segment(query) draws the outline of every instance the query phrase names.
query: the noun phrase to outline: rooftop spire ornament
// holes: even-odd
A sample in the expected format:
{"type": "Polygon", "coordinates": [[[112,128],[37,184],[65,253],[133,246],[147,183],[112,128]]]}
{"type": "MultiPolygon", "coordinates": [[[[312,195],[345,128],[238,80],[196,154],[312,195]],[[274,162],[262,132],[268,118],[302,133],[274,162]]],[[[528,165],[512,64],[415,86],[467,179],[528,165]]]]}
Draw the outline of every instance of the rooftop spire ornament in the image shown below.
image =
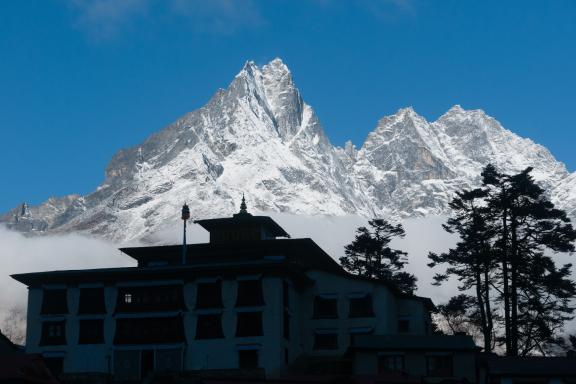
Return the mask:
{"type": "Polygon", "coordinates": [[[245,200],[244,194],[243,192],[242,199],[240,207],[240,214],[245,214],[249,213],[247,211],[246,201],[245,200]]]}
{"type": "Polygon", "coordinates": [[[185,203],[182,208],[181,215],[182,221],[183,219],[183,236],[182,257],[182,264],[185,265],[187,260],[186,259],[187,253],[186,234],[186,230],[187,220],[190,219],[190,210],[186,203],[185,203]]]}

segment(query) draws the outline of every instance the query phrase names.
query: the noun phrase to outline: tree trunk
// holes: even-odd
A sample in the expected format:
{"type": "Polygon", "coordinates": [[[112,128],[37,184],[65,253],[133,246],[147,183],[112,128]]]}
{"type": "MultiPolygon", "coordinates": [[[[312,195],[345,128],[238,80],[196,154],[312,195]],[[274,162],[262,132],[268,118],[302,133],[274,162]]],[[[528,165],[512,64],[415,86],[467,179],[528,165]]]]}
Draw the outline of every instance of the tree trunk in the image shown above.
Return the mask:
{"type": "MultiPolygon", "coordinates": [[[[506,202],[503,202],[502,223],[502,263],[503,285],[504,311],[505,327],[506,355],[511,355],[510,332],[510,305],[508,273],[508,234],[507,211],[506,202]]],[[[502,201],[506,198],[504,187],[502,190],[502,201]]]]}
{"type": "Polygon", "coordinates": [[[487,324],[487,331],[484,336],[485,352],[492,352],[492,341],[493,323],[493,319],[491,310],[490,295],[489,272],[489,263],[486,263],[484,270],[484,298],[486,310],[487,324]]]}
{"type": "Polygon", "coordinates": [[[518,257],[517,224],[516,218],[513,214],[510,219],[511,235],[510,260],[511,277],[510,292],[511,319],[510,320],[510,345],[511,351],[510,356],[518,356],[518,298],[517,287],[518,257]]]}
{"type": "Polygon", "coordinates": [[[484,351],[487,352],[490,350],[490,341],[488,336],[487,338],[488,328],[487,319],[484,302],[483,295],[482,283],[481,274],[478,268],[475,274],[476,284],[476,292],[479,310],[480,310],[481,322],[481,326],[484,337],[484,351]]]}

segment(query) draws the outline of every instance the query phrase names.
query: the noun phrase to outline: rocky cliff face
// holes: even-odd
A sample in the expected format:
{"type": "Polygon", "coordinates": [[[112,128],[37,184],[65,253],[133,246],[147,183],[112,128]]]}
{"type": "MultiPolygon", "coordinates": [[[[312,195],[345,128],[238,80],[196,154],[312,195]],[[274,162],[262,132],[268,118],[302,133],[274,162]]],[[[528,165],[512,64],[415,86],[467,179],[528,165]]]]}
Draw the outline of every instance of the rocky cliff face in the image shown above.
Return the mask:
{"type": "Polygon", "coordinates": [[[37,207],[17,207],[0,218],[10,228],[24,232],[47,233],[81,231],[118,241],[149,239],[153,233],[176,222],[182,202],[188,202],[194,218],[227,216],[234,212],[243,191],[253,211],[276,211],[300,214],[357,215],[395,218],[444,213],[454,191],[462,187],[478,185],[480,171],[489,161],[505,172],[516,172],[528,166],[536,166],[535,176],[551,191],[551,196],[561,207],[572,211],[576,208],[575,179],[545,148],[506,130],[495,120],[479,110],[466,111],[456,105],[435,122],[428,122],[410,108],[400,110],[395,115],[382,118],[359,150],[349,143],[343,148],[333,147],[312,108],[303,101],[288,68],[277,58],[261,68],[249,61],[226,89],[218,91],[205,106],[184,116],[135,147],[119,151],[108,164],[105,180],[96,191],[85,196],[70,195],[63,198],[52,198],[37,207]]]}

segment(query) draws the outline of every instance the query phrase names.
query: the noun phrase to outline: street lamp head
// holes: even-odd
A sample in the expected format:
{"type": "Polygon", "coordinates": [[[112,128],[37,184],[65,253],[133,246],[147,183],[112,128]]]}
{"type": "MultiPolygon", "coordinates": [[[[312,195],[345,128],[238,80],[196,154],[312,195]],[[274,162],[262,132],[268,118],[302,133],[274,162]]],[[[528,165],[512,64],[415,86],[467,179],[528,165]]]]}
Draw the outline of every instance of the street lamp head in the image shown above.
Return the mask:
{"type": "Polygon", "coordinates": [[[186,221],[186,220],[190,219],[190,210],[186,203],[185,203],[182,208],[182,217],[181,215],[182,220],[186,221]]]}

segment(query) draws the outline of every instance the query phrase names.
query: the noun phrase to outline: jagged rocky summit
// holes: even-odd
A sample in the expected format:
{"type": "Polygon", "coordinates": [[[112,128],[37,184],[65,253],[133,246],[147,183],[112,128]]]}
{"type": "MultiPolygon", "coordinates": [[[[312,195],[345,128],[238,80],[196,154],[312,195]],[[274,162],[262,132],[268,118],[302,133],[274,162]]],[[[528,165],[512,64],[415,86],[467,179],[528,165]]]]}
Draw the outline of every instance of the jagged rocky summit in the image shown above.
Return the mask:
{"type": "Polygon", "coordinates": [[[550,193],[554,202],[574,215],[576,206],[576,178],[543,147],[504,129],[497,121],[480,110],[465,110],[456,105],[434,122],[428,122],[411,108],[400,109],[395,115],[383,117],[358,150],[350,141],[342,149],[331,144],[312,108],[304,102],[288,68],[279,58],[261,67],[248,61],[226,90],[219,89],[205,106],[187,114],[136,146],[116,153],[107,167],[104,182],[92,193],[85,196],[73,195],[50,199],[37,207],[20,206],[0,217],[9,228],[28,233],[53,233],[84,232],[117,241],[145,240],[161,229],[175,224],[179,219],[177,214],[184,200],[190,204],[193,218],[206,218],[230,215],[243,192],[253,211],[268,212],[272,211],[311,215],[358,215],[391,219],[447,213],[449,200],[457,189],[479,185],[479,172],[489,161],[506,173],[518,172],[528,166],[535,166],[534,175],[550,193]]]}

